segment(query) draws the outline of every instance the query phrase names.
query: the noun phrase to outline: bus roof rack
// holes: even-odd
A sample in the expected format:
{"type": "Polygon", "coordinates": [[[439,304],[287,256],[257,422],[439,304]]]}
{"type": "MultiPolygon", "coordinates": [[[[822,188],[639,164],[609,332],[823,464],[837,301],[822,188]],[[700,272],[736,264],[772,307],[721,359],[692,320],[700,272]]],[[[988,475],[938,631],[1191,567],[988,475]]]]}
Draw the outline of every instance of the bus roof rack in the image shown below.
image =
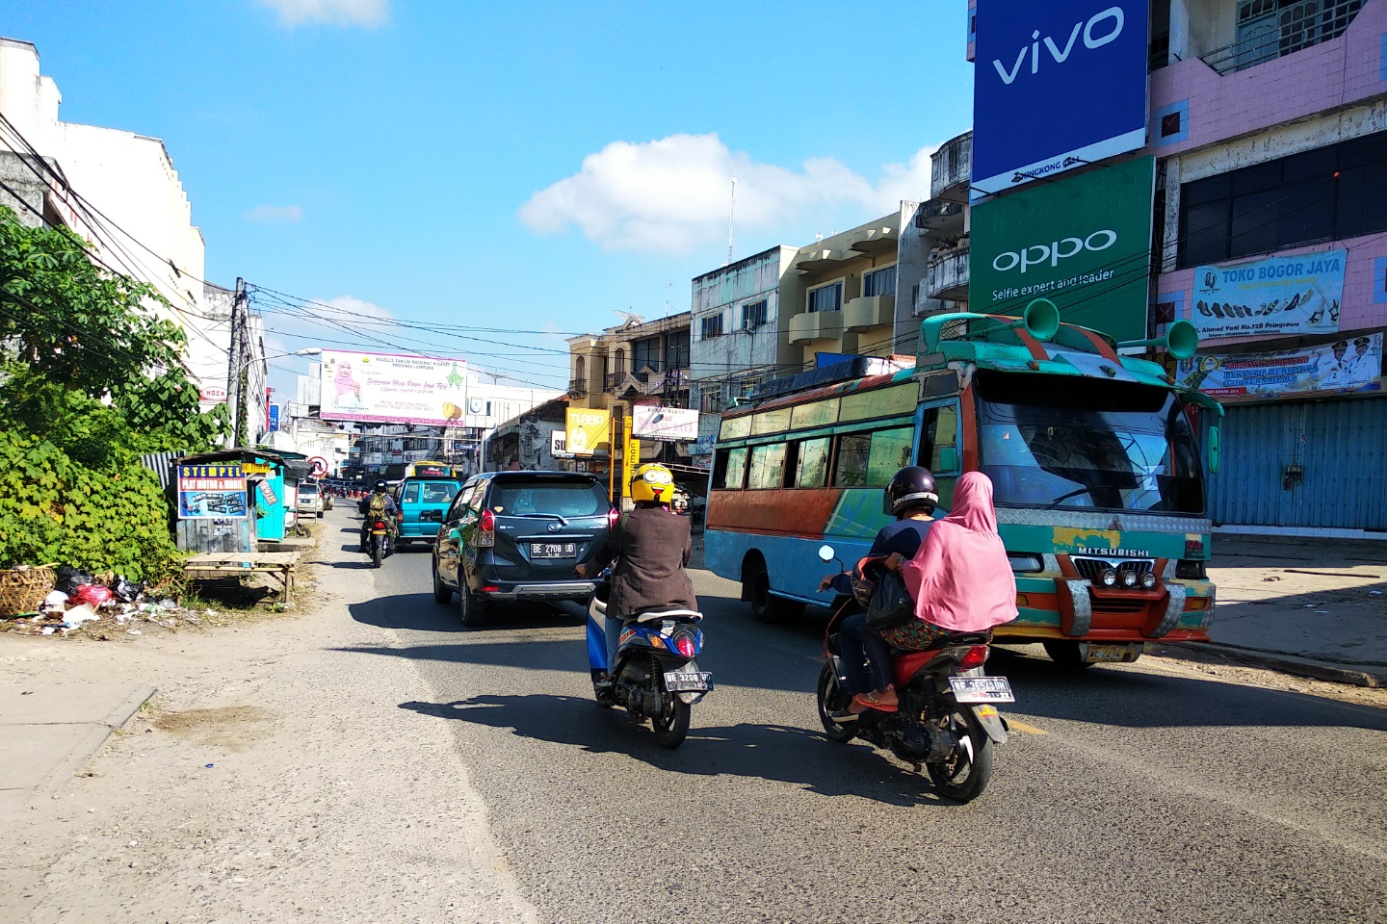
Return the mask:
{"type": "Polygon", "coordinates": [[[766,381],[755,388],[749,398],[753,402],[814,388],[865,377],[899,371],[899,365],[881,357],[855,356],[851,358],[812,369],[789,376],[766,381]]]}

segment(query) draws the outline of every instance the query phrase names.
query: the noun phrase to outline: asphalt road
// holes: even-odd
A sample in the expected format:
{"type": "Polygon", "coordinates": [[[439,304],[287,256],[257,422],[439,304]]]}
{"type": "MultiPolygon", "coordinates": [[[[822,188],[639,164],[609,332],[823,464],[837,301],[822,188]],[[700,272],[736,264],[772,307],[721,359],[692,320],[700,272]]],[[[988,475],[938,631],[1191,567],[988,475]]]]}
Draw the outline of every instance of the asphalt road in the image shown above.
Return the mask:
{"type": "MultiPolygon", "coordinates": [[[[592,700],[578,609],[501,608],[483,630],[462,631],[455,604],[440,607],[430,597],[430,553],[416,548],[359,574],[375,584],[375,600],[352,608],[354,619],[394,630],[397,646],[361,651],[365,670],[371,657],[411,658],[434,695],[398,704],[448,723],[527,899],[554,922],[1137,922],[1387,921],[1387,712],[1318,697],[1222,682],[1160,663],[1102,667],[1077,675],[1062,673],[1041,654],[998,653],[989,670],[1009,676],[1019,699],[1006,713],[1016,733],[998,753],[991,788],[966,807],[936,798],[926,779],[868,745],[831,743],[819,732],[813,697],[825,612],[813,612],[792,626],[755,623],[733,584],[698,570],[693,576],[706,615],[704,668],[713,672],[718,689],[694,709],[692,733],[682,748],[669,753],[619,712],[599,709],[592,700]]],[[[343,524],[342,542],[353,543],[357,519],[337,510],[326,525],[343,524]]]]}

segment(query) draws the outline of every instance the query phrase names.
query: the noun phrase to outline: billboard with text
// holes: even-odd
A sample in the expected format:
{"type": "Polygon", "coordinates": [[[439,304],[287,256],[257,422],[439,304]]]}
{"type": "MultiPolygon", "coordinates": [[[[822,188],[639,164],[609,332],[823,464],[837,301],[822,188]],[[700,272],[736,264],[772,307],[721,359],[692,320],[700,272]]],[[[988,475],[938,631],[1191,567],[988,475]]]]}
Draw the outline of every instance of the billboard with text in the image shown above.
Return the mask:
{"type": "Polygon", "coordinates": [[[466,405],[466,361],[462,359],[325,350],[322,354],[320,415],[323,419],[442,426],[457,425],[463,416],[466,405]]]}
{"type": "Polygon", "coordinates": [[[974,199],[1143,147],[1148,113],[1148,0],[978,0],[976,10],[974,121],[972,144],[972,183],[974,199]]]}

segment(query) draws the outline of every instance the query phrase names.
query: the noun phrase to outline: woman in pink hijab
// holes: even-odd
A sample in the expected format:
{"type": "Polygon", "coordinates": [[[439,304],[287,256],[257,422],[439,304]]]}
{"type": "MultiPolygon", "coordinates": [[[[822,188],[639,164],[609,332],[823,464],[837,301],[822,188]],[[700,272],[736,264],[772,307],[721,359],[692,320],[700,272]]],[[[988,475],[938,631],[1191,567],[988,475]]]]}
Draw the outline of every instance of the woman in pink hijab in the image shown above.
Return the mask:
{"type": "MultiPolygon", "coordinates": [[[[886,560],[885,566],[900,571],[915,603],[916,619],[906,625],[885,631],[880,638],[893,647],[921,651],[946,634],[982,632],[1017,618],[1015,579],[1002,541],[997,531],[992,481],[979,471],[961,475],[954,488],[952,513],[932,525],[914,558],[903,562],[896,554],[886,560]]],[[[899,703],[894,688],[858,696],[858,705],[890,711],[899,703]]]]}

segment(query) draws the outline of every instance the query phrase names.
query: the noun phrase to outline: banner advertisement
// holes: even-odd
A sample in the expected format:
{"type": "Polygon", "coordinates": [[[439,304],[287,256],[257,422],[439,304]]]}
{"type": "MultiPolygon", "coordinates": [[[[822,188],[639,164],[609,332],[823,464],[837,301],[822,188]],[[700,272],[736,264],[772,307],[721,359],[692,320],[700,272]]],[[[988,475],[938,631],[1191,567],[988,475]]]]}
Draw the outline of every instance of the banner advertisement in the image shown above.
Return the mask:
{"type": "Polygon", "coordinates": [[[639,465],[640,455],[640,441],[633,438],[628,438],[625,444],[622,460],[622,471],[621,494],[629,497],[632,478],[635,471],[639,465]]]}
{"type": "Polygon", "coordinates": [[[268,419],[268,426],[267,428],[269,432],[275,432],[280,429],[281,409],[280,405],[272,404],[267,407],[268,419]]]}
{"type": "Polygon", "coordinates": [[[243,518],[247,516],[247,481],[241,465],[237,464],[178,465],[178,514],[180,519],[210,519],[243,518]]]}
{"type": "Polygon", "coordinates": [[[1155,159],[1148,156],[1048,184],[1042,184],[974,206],[971,216],[969,311],[1019,316],[1032,299],[1043,296],[1057,304],[1062,320],[1099,330],[1121,340],[1145,339],[1155,180],[1155,159]]]}
{"type": "Polygon", "coordinates": [[[321,357],[321,414],[322,419],[445,426],[453,425],[463,417],[466,400],[466,360],[459,359],[325,350],[321,357]]]}
{"type": "Polygon", "coordinates": [[[1180,363],[1180,378],[1183,385],[1214,397],[1227,398],[1355,391],[1379,391],[1383,356],[1383,334],[1378,333],[1300,349],[1265,353],[1200,355],[1180,363]]]}
{"type": "Polygon", "coordinates": [[[610,413],[604,409],[583,409],[567,408],[566,416],[567,451],[577,456],[590,456],[600,452],[604,454],[610,449],[610,413]]]}
{"type": "Polygon", "coordinates": [[[971,196],[972,200],[1144,147],[1147,124],[1148,34],[1149,0],[977,0],[971,196]]]}
{"type": "Polygon", "coordinates": [[[632,407],[632,431],[634,436],[662,441],[693,441],[698,439],[699,423],[699,414],[698,410],[665,407],[636,405],[632,407]]]}
{"type": "Polygon", "coordinates": [[[1332,333],[1338,331],[1347,255],[1346,250],[1340,249],[1320,253],[1268,258],[1229,266],[1201,266],[1196,269],[1190,319],[1202,337],[1218,337],[1288,333],[1332,333]]]}
{"type": "Polygon", "coordinates": [[[551,431],[551,444],[550,453],[551,457],[558,459],[563,459],[574,458],[574,454],[567,451],[566,445],[567,439],[567,435],[565,431],[551,431]]]}

